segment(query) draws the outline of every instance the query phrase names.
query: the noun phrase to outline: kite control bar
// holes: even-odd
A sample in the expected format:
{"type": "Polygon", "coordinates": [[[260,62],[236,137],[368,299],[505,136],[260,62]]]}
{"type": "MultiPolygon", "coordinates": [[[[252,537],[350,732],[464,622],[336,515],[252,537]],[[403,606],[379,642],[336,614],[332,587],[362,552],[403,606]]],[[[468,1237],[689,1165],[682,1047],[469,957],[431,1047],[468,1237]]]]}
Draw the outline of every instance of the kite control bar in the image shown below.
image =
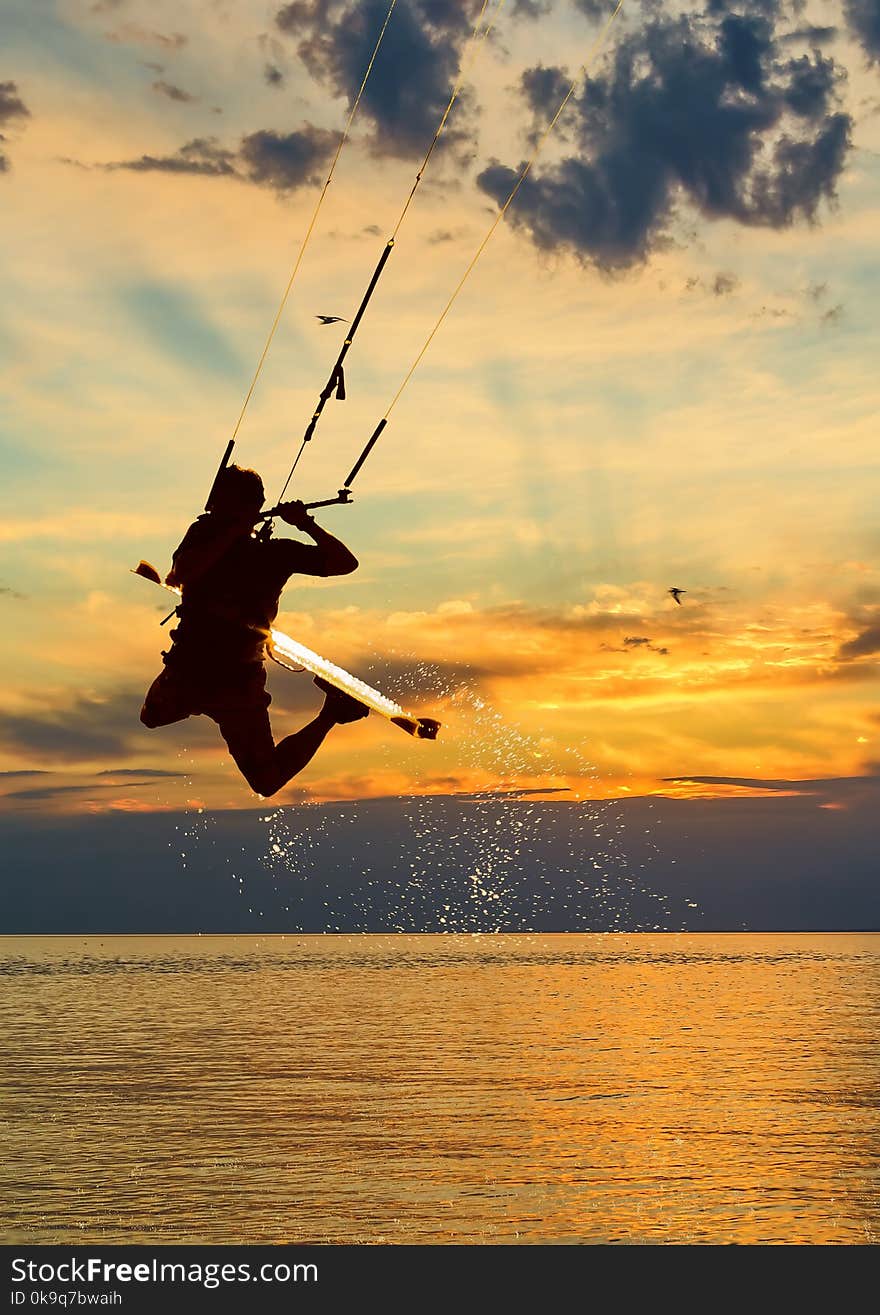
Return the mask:
{"type": "MultiPolygon", "coordinates": [[[[327,506],[350,503],[352,499],[350,489],[342,488],[335,497],[301,504],[308,511],[327,506]]],[[[274,507],[260,513],[259,520],[267,521],[282,514],[285,506],[290,504],[280,503],[274,507]]]]}

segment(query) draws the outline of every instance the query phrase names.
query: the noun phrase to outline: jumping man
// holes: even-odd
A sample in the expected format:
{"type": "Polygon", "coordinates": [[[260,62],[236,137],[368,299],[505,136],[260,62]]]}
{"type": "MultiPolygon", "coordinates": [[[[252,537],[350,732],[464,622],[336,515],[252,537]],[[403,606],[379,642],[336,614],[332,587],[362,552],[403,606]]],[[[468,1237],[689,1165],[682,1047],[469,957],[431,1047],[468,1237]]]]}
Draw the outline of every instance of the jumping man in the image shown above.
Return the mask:
{"type": "Polygon", "coordinates": [[[315,682],[325,693],[324,706],[312,722],[275,744],[267,710],[271,700],[265,689],[266,642],[278,611],[281,593],[291,574],[330,577],[352,573],[358,561],[340,541],[318,526],[299,501],[284,504],[281,518],[313,539],[313,546],[293,540],[262,539],[251,536],[264,501],[263,483],[257,473],[231,464],[220,473],[205,514],[190,527],[175,554],[166,583],[182,590],[171,650],[163,654],[164,669],[149,688],[140,719],[150,729],[202,714],[215,720],[236,764],[252,789],[264,798],[275,794],[308,764],[333,726],[367,717],[368,708],[317,678],[315,682]]]}

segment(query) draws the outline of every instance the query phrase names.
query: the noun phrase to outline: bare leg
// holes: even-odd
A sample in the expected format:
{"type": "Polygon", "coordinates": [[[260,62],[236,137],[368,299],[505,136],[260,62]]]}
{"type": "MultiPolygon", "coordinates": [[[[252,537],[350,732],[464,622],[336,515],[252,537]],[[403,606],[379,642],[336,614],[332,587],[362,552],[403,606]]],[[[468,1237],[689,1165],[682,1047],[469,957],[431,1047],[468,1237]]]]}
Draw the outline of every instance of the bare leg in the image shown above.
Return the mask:
{"type": "Polygon", "coordinates": [[[284,738],[276,745],[273,739],[268,714],[265,709],[223,718],[217,722],[234,761],[252,789],[263,797],[272,797],[308,765],[332,728],[341,722],[360,719],[368,714],[368,710],[345,695],[337,697],[334,690],[332,696],[328,693],[323,707],[315,719],[300,730],[284,738]]]}

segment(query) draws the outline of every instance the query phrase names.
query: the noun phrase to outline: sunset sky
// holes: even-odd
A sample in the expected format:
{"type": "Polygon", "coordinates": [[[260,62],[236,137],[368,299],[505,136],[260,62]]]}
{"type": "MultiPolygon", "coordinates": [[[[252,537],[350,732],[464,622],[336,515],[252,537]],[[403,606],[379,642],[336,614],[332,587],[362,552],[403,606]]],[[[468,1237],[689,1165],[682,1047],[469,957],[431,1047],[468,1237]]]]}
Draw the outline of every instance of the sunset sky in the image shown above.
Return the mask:
{"type": "MultiPolygon", "coordinates": [[[[880,617],[877,321],[880,214],[880,6],[876,0],[625,2],[585,88],[576,95],[400,400],[346,507],[331,507],[321,518],[361,559],[356,575],[289,584],[279,627],[445,725],[437,744],[413,742],[378,717],[338,731],[278,802],[485,790],[568,788],[571,798],[799,791],[798,781],[880,776],[880,617]]],[[[137,720],[144,691],[160,668],[168,596],[128,573],[142,556],[162,569],[203,502],[245,394],[389,0],[296,0],[288,5],[207,0],[0,0],[0,151],[2,443],[0,781],[8,813],[258,807],[205,718],[150,733],[137,720]]],[[[392,398],[610,9],[602,0],[507,0],[471,71],[348,359],[346,403],[331,401],[290,492],[309,500],[333,495],[392,398]]],[[[352,316],[441,114],[479,5],[470,0],[400,0],[238,439],[235,459],[259,470],[274,501],[344,334],[315,315],[352,316]]],[[[275,731],[286,734],[320,705],[309,677],[270,671],[275,731]]],[[[816,807],[846,807],[847,792],[824,791],[816,807]]]]}

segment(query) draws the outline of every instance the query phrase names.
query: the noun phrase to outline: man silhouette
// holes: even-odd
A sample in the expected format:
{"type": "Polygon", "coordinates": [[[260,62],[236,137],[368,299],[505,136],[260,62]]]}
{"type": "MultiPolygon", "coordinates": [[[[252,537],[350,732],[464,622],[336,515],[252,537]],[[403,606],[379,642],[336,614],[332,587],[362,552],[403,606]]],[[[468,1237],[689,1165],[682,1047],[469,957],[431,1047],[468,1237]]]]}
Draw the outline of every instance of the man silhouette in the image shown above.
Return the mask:
{"type": "Polygon", "coordinates": [[[359,562],[340,541],[317,525],[300,501],[283,504],[281,519],[313,538],[312,546],[297,541],[254,538],[252,533],[264,501],[263,484],[258,473],[232,465],[220,472],[206,510],[190,527],[175,553],[166,583],[183,591],[171,649],[163,654],[164,668],[149,689],[140,716],[144,725],[155,729],[201,713],[216,721],[233,759],[251,788],[264,798],[275,794],[307,765],[333,726],[367,717],[368,708],[316,677],[315,683],[326,693],[323,708],[304,728],[275,743],[267,710],[271,700],[265,689],[266,641],[278,611],[281,593],[291,574],[327,577],[350,574],[359,562]]]}

